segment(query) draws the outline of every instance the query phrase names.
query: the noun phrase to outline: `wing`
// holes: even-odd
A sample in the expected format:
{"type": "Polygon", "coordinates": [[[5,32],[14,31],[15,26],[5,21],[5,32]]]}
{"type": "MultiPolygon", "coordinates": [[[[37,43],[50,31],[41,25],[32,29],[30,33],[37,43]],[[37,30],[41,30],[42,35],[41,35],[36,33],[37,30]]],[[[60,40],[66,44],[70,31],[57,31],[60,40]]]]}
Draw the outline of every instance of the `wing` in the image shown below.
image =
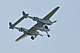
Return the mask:
{"type": "MultiPolygon", "coordinates": [[[[28,32],[32,33],[37,30],[39,29],[35,27],[42,27],[44,25],[40,23],[38,23],[33,26],[33,27],[28,30],[28,32]]],[[[20,36],[20,37],[15,40],[16,42],[26,37],[27,35],[28,37],[28,34],[24,34],[20,36]]],[[[37,36],[36,34],[35,36],[37,36]]]]}
{"type": "Polygon", "coordinates": [[[26,34],[24,34],[22,35],[14,41],[16,41],[16,42],[26,37],[27,36],[29,35],[26,34]]]}
{"type": "Polygon", "coordinates": [[[51,11],[48,15],[47,15],[42,19],[49,20],[54,13],[60,8],[58,7],[55,8],[55,9],[51,11]]]}
{"type": "Polygon", "coordinates": [[[43,25],[43,24],[39,22],[40,23],[35,24],[35,25],[27,31],[32,32],[40,29],[36,28],[37,27],[42,27],[43,25]]]}
{"type": "MultiPolygon", "coordinates": [[[[19,23],[26,17],[22,16],[20,19],[15,22],[12,26],[14,27],[19,23]]],[[[28,16],[28,14],[25,15],[28,16]]]]}

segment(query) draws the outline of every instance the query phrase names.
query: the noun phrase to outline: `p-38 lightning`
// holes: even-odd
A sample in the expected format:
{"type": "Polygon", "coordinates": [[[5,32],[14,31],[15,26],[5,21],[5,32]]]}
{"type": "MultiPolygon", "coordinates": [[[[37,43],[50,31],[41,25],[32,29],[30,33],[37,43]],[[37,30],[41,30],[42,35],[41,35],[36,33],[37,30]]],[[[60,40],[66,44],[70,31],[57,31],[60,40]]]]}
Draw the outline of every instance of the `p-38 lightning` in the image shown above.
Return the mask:
{"type": "Polygon", "coordinates": [[[47,15],[42,19],[41,18],[29,16],[29,14],[26,14],[23,10],[22,12],[23,16],[17,21],[13,24],[10,22],[9,21],[9,25],[10,27],[8,28],[12,29],[16,29],[20,31],[20,32],[24,32],[23,33],[20,37],[15,40],[16,41],[18,41],[29,35],[30,37],[31,35],[31,39],[34,40],[34,37],[35,39],[38,35],[42,36],[44,36],[37,31],[37,30],[44,31],[46,32],[48,37],[50,37],[50,35],[48,33],[50,30],[47,25],[51,25],[56,22],[58,21],[56,20],[52,22],[50,19],[53,14],[60,8],[58,7],[57,7],[54,9],[47,15]],[[15,27],[17,24],[21,22],[24,18],[30,18],[34,21],[38,21],[37,22],[34,26],[29,29],[29,30],[22,27],[21,28],[19,27],[15,27]]]}

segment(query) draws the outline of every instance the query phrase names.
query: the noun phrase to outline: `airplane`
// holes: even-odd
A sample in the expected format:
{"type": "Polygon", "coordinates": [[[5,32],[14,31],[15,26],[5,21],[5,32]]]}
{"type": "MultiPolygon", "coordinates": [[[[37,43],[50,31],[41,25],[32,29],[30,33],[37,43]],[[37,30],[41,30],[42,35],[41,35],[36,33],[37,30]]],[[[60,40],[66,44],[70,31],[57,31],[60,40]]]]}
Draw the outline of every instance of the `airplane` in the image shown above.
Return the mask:
{"type": "MultiPolygon", "coordinates": [[[[54,22],[52,22],[51,20],[49,20],[53,14],[59,9],[59,7],[57,7],[53,10],[51,12],[42,19],[41,19],[37,17],[31,17],[31,16],[28,16],[29,14],[27,14],[24,11],[22,12],[23,13],[23,16],[18,21],[13,24],[11,22],[9,22],[10,27],[9,27],[10,29],[14,29],[14,28],[19,30],[19,29],[22,29],[22,28],[17,28],[17,27],[14,27],[19,23],[25,18],[29,17],[29,18],[33,19],[34,21],[37,21],[37,24],[35,24],[33,27],[30,28],[29,30],[26,31],[26,33],[27,35],[35,35],[35,38],[37,35],[40,35],[40,33],[39,32],[37,32],[37,30],[40,30],[40,31],[45,31],[47,34],[48,37],[50,37],[50,35],[48,33],[50,30],[47,25],[51,25],[56,22],[57,20],[54,21],[54,22]],[[27,34],[27,32],[30,32],[27,34]],[[36,33],[34,34],[34,32],[36,33]],[[36,36],[35,34],[37,34],[36,36]]],[[[21,35],[18,39],[16,39],[16,41],[20,40],[21,39],[26,36],[25,34],[21,35]]],[[[34,40],[34,37],[33,36],[31,36],[31,39],[34,40]]],[[[23,30],[24,31],[24,30],[23,30]]],[[[24,33],[24,32],[23,33],[24,33]]]]}
{"type": "Polygon", "coordinates": [[[59,9],[59,6],[54,9],[47,15],[42,19],[37,17],[27,16],[26,15],[26,14],[23,10],[22,12],[24,17],[25,15],[25,18],[29,18],[33,20],[33,21],[37,21],[39,24],[39,22],[43,24],[44,25],[51,25],[56,22],[58,21],[56,20],[52,22],[50,19],[53,14],[59,9]]]}
{"type": "MultiPolygon", "coordinates": [[[[9,22],[9,26],[14,28],[13,28],[10,29],[16,29],[19,30],[20,32],[23,32],[23,34],[18,38],[15,41],[17,42],[18,41],[28,36],[28,35],[31,36],[31,39],[34,40],[34,38],[36,38],[39,34],[40,36],[44,36],[37,31],[37,29],[33,27],[28,30],[28,29],[25,29],[26,28],[20,27],[20,28],[19,27],[13,27],[13,24],[11,22],[9,22]]],[[[43,26],[42,28],[39,29],[43,31],[46,30],[46,31],[49,31],[49,29],[47,28],[47,26],[43,26]],[[46,28],[43,27],[46,27],[46,28]],[[46,28],[47,28],[47,29],[46,28]]]]}

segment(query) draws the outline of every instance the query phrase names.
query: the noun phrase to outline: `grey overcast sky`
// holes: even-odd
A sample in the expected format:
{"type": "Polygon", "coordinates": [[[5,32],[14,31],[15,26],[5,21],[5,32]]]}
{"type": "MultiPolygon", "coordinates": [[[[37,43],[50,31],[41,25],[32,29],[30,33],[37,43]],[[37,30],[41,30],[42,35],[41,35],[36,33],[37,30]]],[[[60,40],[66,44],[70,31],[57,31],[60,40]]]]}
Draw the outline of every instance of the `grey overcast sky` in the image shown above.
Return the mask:
{"type": "MultiPolygon", "coordinates": [[[[80,53],[80,0],[0,0],[0,53],[80,53]],[[52,21],[57,20],[58,20],[58,22],[50,26],[51,31],[48,33],[52,36],[49,38],[45,35],[47,34],[43,32],[41,32],[44,36],[42,37],[38,36],[34,41],[29,38],[31,37],[27,37],[22,40],[18,42],[15,42],[15,39],[19,37],[22,33],[16,30],[11,30],[7,27],[10,27],[8,26],[8,22],[12,21],[10,22],[14,23],[17,20],[22,16],[22,13],[21,13],[24,9],[24,11],[32,16],[36,16],[42,18],[46,15],[57,6],[60,6],[60,8],[51,18],[52,21]]],[[[36,22],[35,22],[30,19],[26,19],[24,20],[19,24],[16,26],[23,27],[24,27],[28,29],[32,27],[36,22]]]]}

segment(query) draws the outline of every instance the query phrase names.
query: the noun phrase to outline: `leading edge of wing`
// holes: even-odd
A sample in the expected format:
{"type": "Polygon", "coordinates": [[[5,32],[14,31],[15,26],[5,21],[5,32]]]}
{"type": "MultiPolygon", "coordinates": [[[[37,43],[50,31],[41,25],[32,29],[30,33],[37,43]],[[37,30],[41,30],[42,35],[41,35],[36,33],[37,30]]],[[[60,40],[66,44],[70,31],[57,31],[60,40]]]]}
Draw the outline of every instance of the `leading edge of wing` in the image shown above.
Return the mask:
{"type": "Polygon", "coordinates": [[[46,15],[43,19],[47,20],[51,18],[51,17],[59,8],[59,6],[57,7],[50,12],[50,13],[46,15]]]}
{"type": "Polygon", "coordinates": [[[18,38],[15,40],[17,42],[22,39],[28,36],[27,34],[24,34],[22,35],[18,38]]]}

